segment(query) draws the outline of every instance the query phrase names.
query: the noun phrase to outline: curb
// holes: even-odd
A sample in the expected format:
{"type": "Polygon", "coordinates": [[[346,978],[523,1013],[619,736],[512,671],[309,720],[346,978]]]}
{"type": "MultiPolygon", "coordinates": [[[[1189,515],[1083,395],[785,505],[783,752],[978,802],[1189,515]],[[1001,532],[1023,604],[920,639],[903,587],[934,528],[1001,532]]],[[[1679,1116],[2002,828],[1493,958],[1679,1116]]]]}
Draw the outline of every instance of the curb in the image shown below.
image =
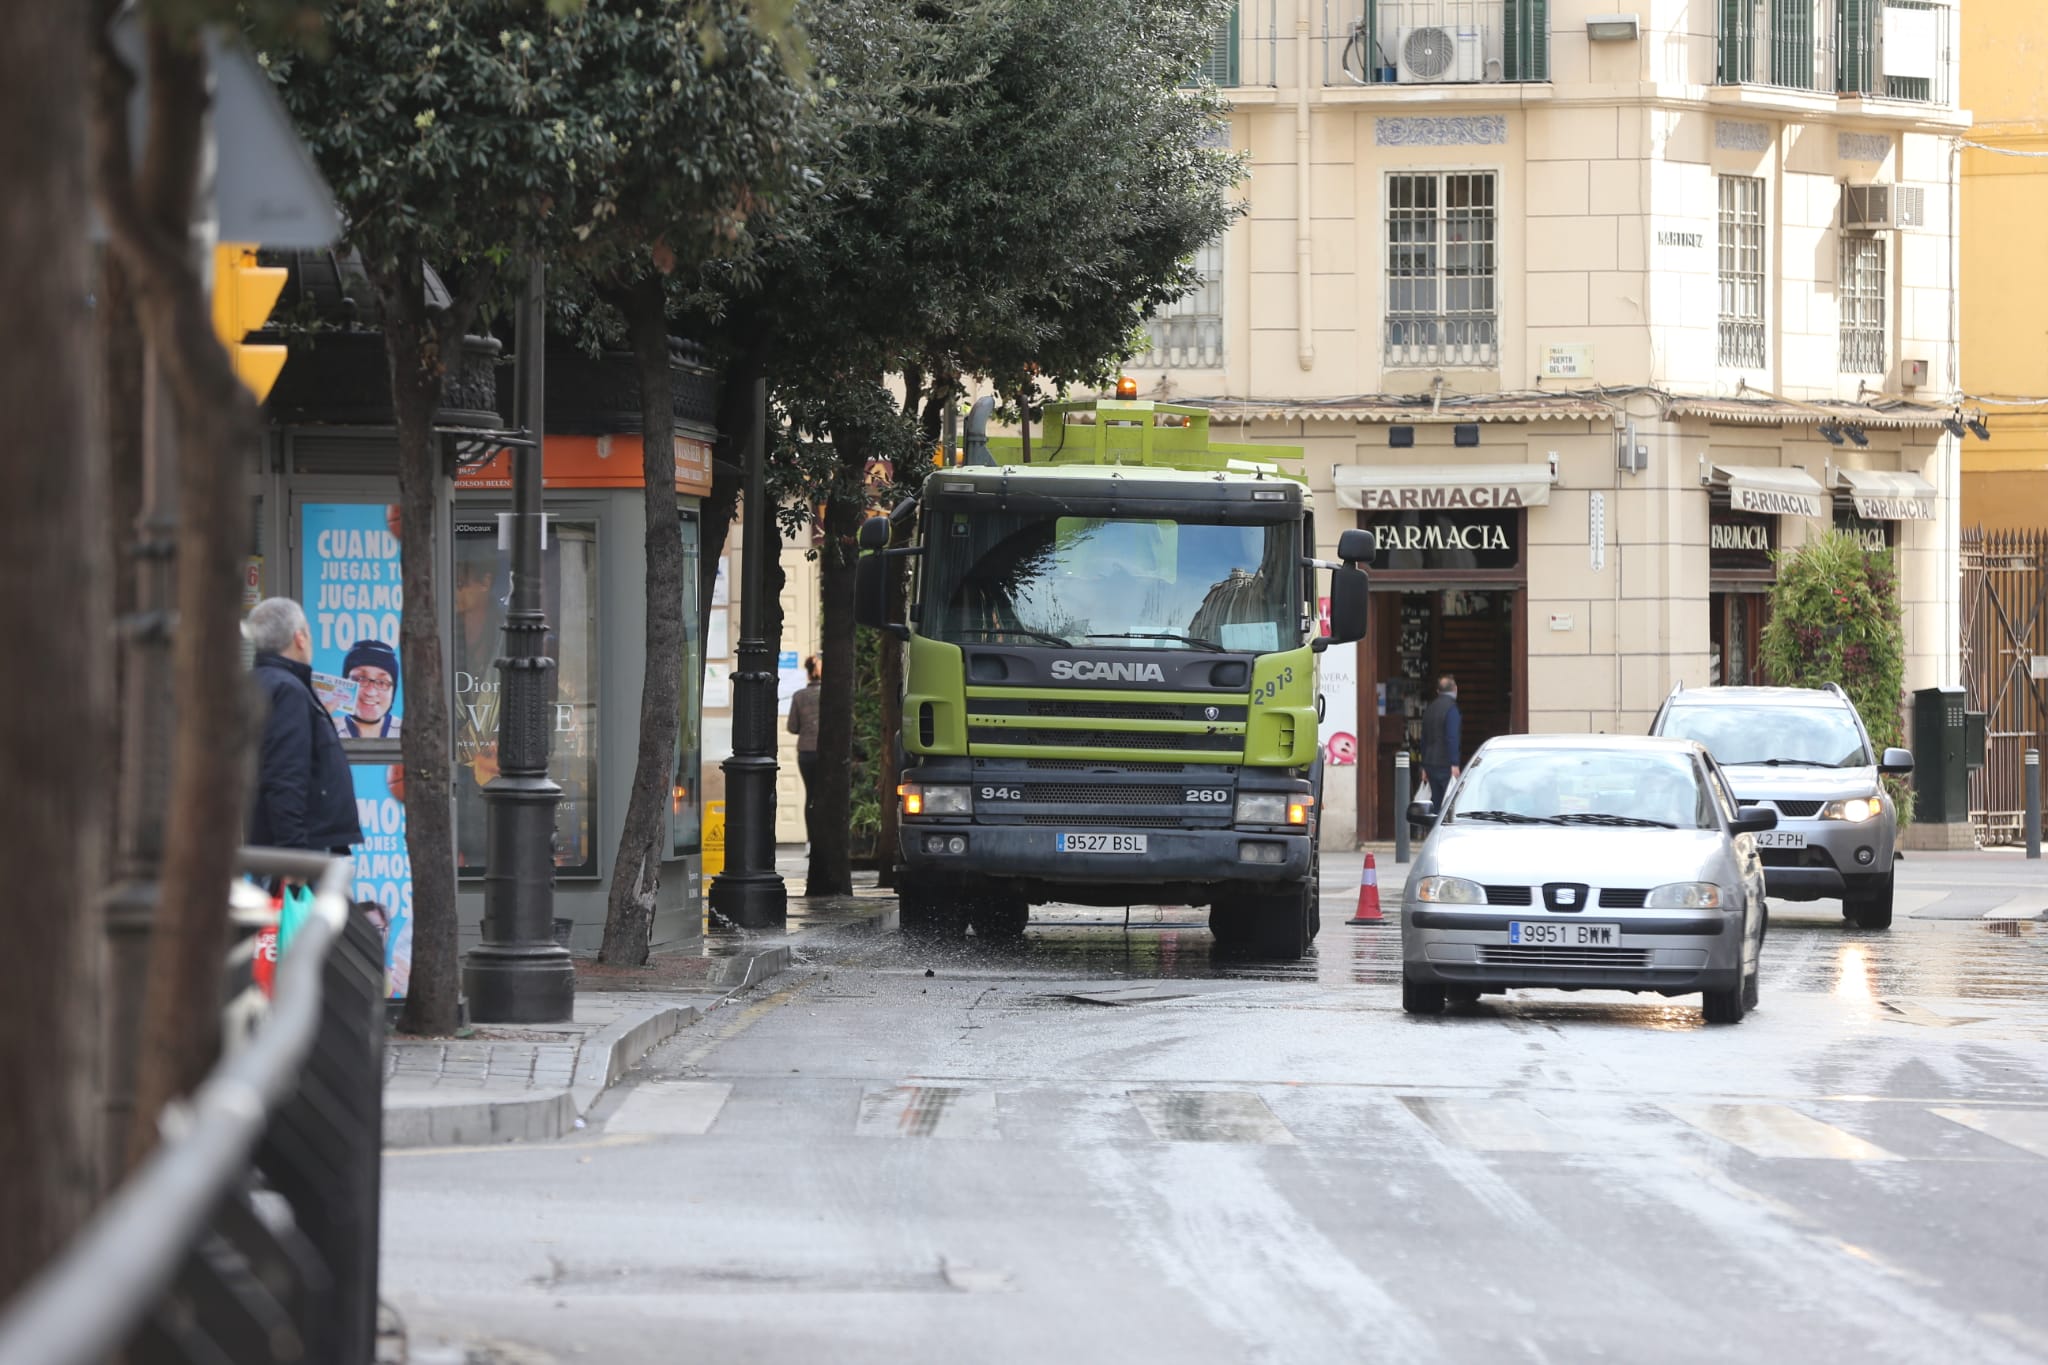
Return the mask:
{"type": "MultiPolygon", "coordinates": [[[[447,1103],[431,1092],[401,1092],[386,1095],[383,1114],[384,1150],[446,1146],[486,1146],[518,1141],[548,1141],[570,1134],[605,1092],[652,1049],[703,1017],[709,1006],[667,1005],[621,1018],[591,1034],[582,1044],[570,1088],[466,1102],[447,1103]]],[[[714,983],[722,992],[716,1004],[789,968],[792,950],[785,944],[727,958],[714,983]]]]}

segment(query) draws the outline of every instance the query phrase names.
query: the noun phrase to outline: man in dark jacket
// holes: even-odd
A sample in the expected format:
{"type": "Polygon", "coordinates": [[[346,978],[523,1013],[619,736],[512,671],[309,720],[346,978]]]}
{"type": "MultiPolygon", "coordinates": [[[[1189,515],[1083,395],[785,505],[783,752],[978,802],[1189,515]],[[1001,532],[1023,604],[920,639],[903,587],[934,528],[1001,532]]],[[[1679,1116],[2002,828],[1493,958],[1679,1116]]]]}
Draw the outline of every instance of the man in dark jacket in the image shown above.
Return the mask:
{"type": "Polygon", "coordinates": [[[275,597],[260,602],[250,613],[243,630],[257,652],[252,673],[268,703],[260,744],[256,784],[248,825],[248,841],[252,845],[343,854],[362,839],[349,763],[331,715],[311,689],[311,636],[303,609],[289,598],[275,597]]]}
{"type": "Polygon", "coordinates": [[[1427,776],[1432,804],[1440,811],[1451,782],[1461,770],[1461,716],[1456,702],[1457,686],[1454,676],[1444,675],[1438,679],[1438,694],[1424,711],[1422,765],[1427,776]]]}

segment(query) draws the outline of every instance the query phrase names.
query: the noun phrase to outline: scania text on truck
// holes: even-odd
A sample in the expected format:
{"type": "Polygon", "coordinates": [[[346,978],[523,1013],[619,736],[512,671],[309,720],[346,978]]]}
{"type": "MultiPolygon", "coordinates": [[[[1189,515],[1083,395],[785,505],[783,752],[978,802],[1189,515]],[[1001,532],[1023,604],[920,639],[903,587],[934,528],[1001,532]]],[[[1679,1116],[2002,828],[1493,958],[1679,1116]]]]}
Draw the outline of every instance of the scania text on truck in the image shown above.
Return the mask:
{"type": "Polygon", "coordinates": [[[1117,399],[1051,405],[1027,463],[1021,441],[986,436],[992,400],[978,402],[965,424],[966,463],[934,470],[913,499],[862,526],[856,617],[905,641],[898,871],[902,926],[911,933],[1019,934],[1033,903],[1206,905],[1217,942],[1266,956],[1299,958],[1318,929],[1317,880],[1323,765],[1318,737],[1320,652],[1364,637],[1368,606],[1366,533],[1346,532],[1337,565],[1316,561],[1313,512],[1297,449],[1211,442],[1206,409],[1136,400],[1123,385],[1117,399]],[[887,563],[900,556],[913,562],[905,622],[887,621],[887,563]],[[1317,635],[1319,570],[1330,572],[1328,634],[1317,635]]]}

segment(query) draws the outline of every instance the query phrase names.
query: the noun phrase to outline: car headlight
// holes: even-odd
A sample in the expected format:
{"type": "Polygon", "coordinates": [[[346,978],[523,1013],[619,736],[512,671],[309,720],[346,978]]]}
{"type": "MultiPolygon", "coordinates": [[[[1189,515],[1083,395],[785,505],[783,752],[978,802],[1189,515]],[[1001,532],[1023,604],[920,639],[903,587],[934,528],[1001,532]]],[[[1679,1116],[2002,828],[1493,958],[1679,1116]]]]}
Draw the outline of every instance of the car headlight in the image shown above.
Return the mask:
{"type": "Polygon", "coordinates": [[[907,815],[968,815],[972,813],[971,792],[967,786],[955,785],[927,785],[906,783],[898,787],[903,813],[907,815]]]}
{"type": "Polygon", "coordinates": [[[1879,815],[1882,809],[1880,799],[1875,795],[1868,797],[1851,798],[1825,803],[1819,817],[1826,820],[1837,820],[1852,823],[1863,823],[1879,815]]]}
{"type": "Polygon", "coordinates": [[[1697,909],[1720,908],[1724,902],[1722,887],[1712,882],[1682,882],[1662,885],[1651,890],[1644,903],[1646,908],[1661,909],[1697,909]]]}
{"type": "Polygon", "coordinates": [[[1284,793],[1245,793],[1238,796],[1235,818],[1238,823],[1279,825],[1288,823],[1289,796],[1284,793]]]}
{"type": "Polygon", "coordinates": [[[1479,884],[1463,878],[1433,875],[1419,878],[1415,885],[1415,897],[1419,902],[1442,904],[1486,904],[1485,889],[1479,884]]]}

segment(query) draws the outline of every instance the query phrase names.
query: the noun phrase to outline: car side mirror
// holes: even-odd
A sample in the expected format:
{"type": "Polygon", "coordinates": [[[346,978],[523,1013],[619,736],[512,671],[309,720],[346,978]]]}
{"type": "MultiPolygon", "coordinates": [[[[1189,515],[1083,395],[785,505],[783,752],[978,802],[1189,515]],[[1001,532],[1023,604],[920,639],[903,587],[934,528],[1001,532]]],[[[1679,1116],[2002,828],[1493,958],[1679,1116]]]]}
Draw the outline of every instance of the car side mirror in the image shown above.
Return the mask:
{"type": "Polygon", "coordinates": [[[1731,823],[1732,832],[1738,834],[1763,832],[1775,829],[1778,823],[1778,812],[1773,808],[1761,806],[1741,807],[1738,814],[1731,823]]]}
{"type": "Polygon", "coordinates": [[[1914,757],[1911,751],[1903,748],[1886,748],[1878,767],[1880,774],[1889,775],[1903,775],[1911,773],[1914,769],[1914,757]]]}
{"type": "Polygon", "coordinates": [[[1433,802],[1417,800],[1410,803],[1407,812],[1408,823],[1430,829],[1438,821],[1438,810],[1433,802]]]}
{"type": "Polygon", "coordinates": [[[1370,587],[1368,574],[1361,570],[1347,565],[1332,570],[1330,616],[1330,634],[1315,641],[1317,649],[1363,640],[1367,632],[1370,608],[1370,587]]]}

